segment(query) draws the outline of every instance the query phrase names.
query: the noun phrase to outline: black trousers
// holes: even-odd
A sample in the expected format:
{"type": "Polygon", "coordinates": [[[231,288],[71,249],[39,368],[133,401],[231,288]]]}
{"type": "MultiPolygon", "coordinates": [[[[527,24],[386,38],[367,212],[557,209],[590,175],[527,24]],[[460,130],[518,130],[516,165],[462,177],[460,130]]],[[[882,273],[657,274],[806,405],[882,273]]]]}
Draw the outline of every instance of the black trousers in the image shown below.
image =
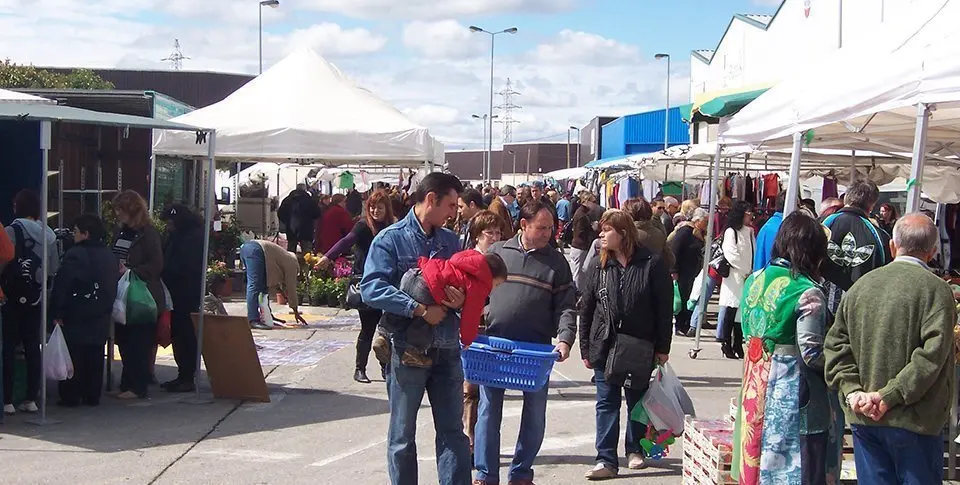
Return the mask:
{"type": "Polygon", "coordinates": [[[307,252],[312,251],[313,247],[313,241],[310,239],[306,239],[300,240],[297,234],[291,234],[286,234],[287,238],[287,251],[296,253],[297,251],[298,243],[303,252],[307,252]]]}
{"type": "Polygon", "coordinates": [[[2,306],[2,353],[3,397],[5,404],[13,404],[15,366],[15,352],[18,345],[22,343],[25,355],[27,380],[25,400],[30,401],[36,401],[40,390],[42,370],[42,363],[40,349],[43,327],[41,323],[41,306],[32,307],[9,303],[2,306]]]}
{"type": "Polygon", "coordinates": [[[104,344],[72,344],[68,342],[67,344],[74,367],[74,378],[59,382],[58,388],[61,401],[69,405],[85,404],[94,406],[99,404],[104,381],[104,368],[105,364],[104,351],[104,344]]]}
{"type": "Polygon", "coordinates": [[[681,298],[681,311],[675,316],[675,323],[676,330],[685,333],[690,329],[691,320],[693,312],[687,309],[687,301],[689,300],[693,285],[694,280],[686,280],[680,279],[678,282],[678,286],[681,298]]]}
{"type": "Polygon", "coordinates": [[[742,348],[743,344],[743,336],[741,323],[735,321],[738,308],[726,307],[724,315],[724,328],[721,336],[721,340],[736,349],[742,348]]]}
{"type": "Polygon", "coordinates": [[[178,369],[178,380],[182,382],[193,382],[196,371],[196,360],[198,345],[195,329],[189,312],[181,312],[174,309],[171,313],[171,337],[173,349],[173,353],[178,369]]]}
{"type": "Polygon", "coordinates": [[[361,323],[361,330],[357,340],[356,351],[356,368],[365,370],[367,365],[372,344],[372,341],[375,335],[376,329],[382,314],[381,310],[367,308],[358,311],[361,323]]]}
{"type": "Polygon", "coordinates": [[[121,379],[119,387],[120,391],[130,391],[141,397],[147,397],[149,385],[152,379],[151,370],[151,360],[153,356],[153,349],[156,344],[156,323],[144,325],[116,325],[116,340],[121,354],[122,368],[121,379]]]}

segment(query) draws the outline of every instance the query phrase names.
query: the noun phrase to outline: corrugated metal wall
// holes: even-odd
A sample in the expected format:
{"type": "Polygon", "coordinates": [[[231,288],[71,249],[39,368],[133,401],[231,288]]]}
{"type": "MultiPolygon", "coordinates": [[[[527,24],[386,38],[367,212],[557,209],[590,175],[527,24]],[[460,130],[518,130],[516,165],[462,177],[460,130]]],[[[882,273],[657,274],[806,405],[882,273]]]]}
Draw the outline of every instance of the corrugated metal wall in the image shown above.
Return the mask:
{"type": "MultiPolygon", "coordinates": [[[[602,129],[601,158],[615,157],[638,153],[649,153],[663,148],[664,138],[664,110],[658,110],[625,116],[607,124],[602,129]]],[[[669,142],[670,146],[690,143],[689,127],[681,118],[679,108],[671,108],[669,114],[669,142]]]]}
{"type": "Polygon", "coordinates": [[[601,159],[626,155],[626,144],[625,132],[626,118],[619,118],[601,127],[601,159]]]}

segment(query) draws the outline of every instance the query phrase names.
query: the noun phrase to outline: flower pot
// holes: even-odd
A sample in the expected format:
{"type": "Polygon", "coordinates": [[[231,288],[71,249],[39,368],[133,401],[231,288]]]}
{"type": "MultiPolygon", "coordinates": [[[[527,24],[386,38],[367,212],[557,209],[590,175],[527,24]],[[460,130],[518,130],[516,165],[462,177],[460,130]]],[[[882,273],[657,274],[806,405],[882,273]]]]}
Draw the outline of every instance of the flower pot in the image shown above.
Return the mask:
{"type": "Polygon", "coordinates": [[[335,308],[339,306],[339,298],[335,295],[329,295],[327,298],[327,303],[329,307],[335,308]]]}
{"type": "Polygon", "coordinates": [[[315,295],[311,295],[308,300],[309,300],[309,305],[312,306],[317,307],[322,306],[322,299],[319,297],[315,295]]]}
{"type": "Polygon", "coordinates": [[[301,306],[305,305],[308,301],[308,297],[304,294],[298,294],[298,305],[301,306]]]}
{"type": "Polygon", "coordinates": [[[288,302],[286,297],[282,292],[278,292],[277,294],[276,292],[276,301],[278,305],[286,305],[288,302]]]}
{"type": "Polygon", "coordinates": [[[224,285],[223,290],[223,294],[227,296],[232,295],[233,291],[233,278],[227,278],[224,285]]]}

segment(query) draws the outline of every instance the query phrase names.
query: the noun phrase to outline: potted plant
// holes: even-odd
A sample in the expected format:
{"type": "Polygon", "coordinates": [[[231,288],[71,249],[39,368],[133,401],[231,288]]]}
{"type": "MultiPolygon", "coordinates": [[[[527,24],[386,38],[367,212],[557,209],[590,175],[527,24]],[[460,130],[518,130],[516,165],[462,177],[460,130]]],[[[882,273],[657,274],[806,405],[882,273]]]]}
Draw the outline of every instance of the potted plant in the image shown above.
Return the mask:
{"type": "Polygon", "coordinates": [[[325,288],[323,282],[323,280],[317,277],[311,277],[308,284],[309,305],[320,307],[325,301],[325,288]]]}
{"type": "Polygon", "coordinates": [[[302,279],[298,281],[297,290],[298,305],[304,305],[308,304],[309,300],[309,283],[307,279],[302,279]]]}
{"type": "Polygon", "coordinates": [[[243,242],[241,229],[239,224],[235,217],[222,223],[221,231],[211,232],[210,239],[210,254],[212,259],[225,262],[227,267],[231,269],[235,267],[236,255],[237,250],[243,242]]]}
{"type": "Polygon", "coordinates": [[[346,303],[346,296],[347,288],[349,284],[349,278],[343,277],[335,279],[334,283],[335,287],[335,291],[337,302],[336,306],[340,308],[344,308],[346,303]]]}
{"type": "Polygon", "coordinates": [[[232,273],[223,261],[214,261],[207,267],[207,284],[209,285],[212,277],[219,276],[223,278],[226,282],[223,290],[225,294],[232,294],[232,273]]]}

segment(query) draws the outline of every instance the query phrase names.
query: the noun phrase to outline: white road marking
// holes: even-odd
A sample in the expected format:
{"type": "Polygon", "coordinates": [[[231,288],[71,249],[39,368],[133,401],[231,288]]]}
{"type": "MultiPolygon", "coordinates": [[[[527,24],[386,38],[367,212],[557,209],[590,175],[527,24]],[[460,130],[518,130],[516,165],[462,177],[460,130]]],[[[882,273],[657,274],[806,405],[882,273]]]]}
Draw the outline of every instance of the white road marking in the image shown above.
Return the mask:
{"type": "MultiPolygon", "coordinates": [[[[354,456],[372,449],[386,444],[386,438],[360,447],[354,448],[308,465],[311,467],[321,467],[329,465],[354,456]]],[[[560,409],[569,409],[581,407],[591,407],[595,406],[595,402],[573,401],[548,404],[548,413],[560,409]]],[[[522,413],[522,405],[504,409],[503,418],[514,418],[519,417],[522,413]]],[[[425,419],[419,421],[418,428],[432,423],[429,416],[425,419]]]]}
{"type": "MultiPolygon", "coordinates": [[[[540,449],[540,453],[578,448],[581,446],[594,444],[596,437],[594,434],[582,434],[584,435],[557,437],[548,437],[544,439],[540,449]]],[[[503,447],[500,451],[500,456],[513,456],[516,447],[503,447]]],[[[436,456],[419,456],[418,461],[436,461],[436,456]]]]}
{"type": "Polygon", "coordinates": [[[196,454],[210,456],[227,460],[242,461],[248,462],[265,463],[288,461],[300,458],[303,455],[296,453],[275,452],[262,450],[223,449],[225,450],[210,450],[196,451],[191,454],[196,454]]]}

